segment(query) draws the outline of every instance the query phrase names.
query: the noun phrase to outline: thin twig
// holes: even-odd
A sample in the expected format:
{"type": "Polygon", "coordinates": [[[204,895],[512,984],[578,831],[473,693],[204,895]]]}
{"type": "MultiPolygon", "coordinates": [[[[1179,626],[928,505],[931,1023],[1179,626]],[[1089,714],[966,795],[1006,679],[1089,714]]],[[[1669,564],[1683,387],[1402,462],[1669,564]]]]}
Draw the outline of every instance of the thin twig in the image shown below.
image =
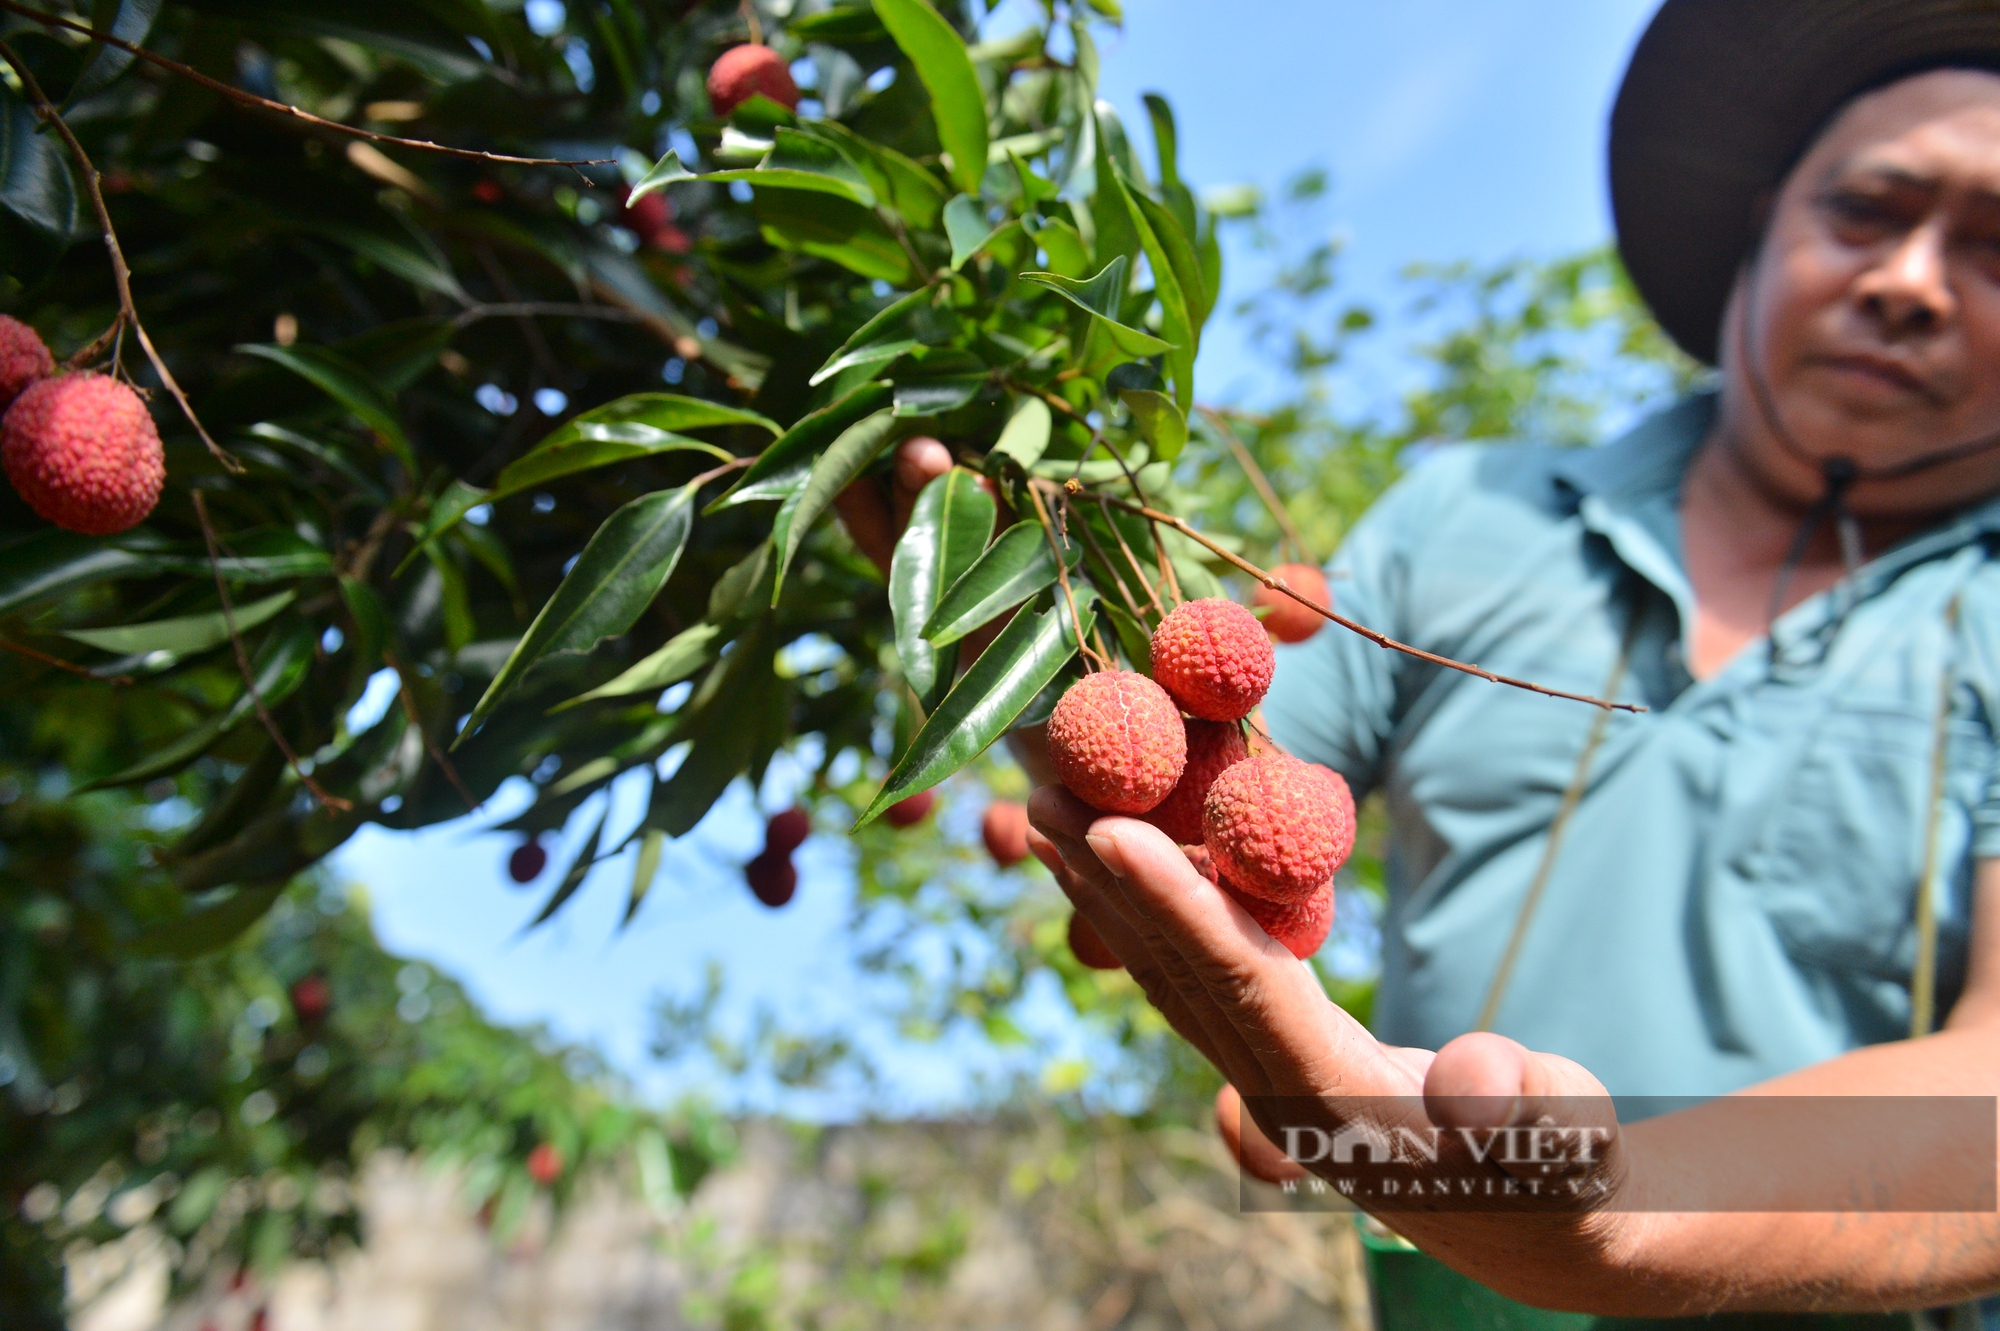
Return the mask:
{"type": "Polygon", "coordinates": [[[1280,530],[1284,539],[1291,544],[1293,557],[1303,562],[1313,562],[1307,545],[1261,467],[1220,412],[1208,407],[1196,407],[1220,433],[1280,530]]]}
{"type": "Polygon", "coordinates": [[[100,30],[58,15],[30,8],[10,0],[0,0],[0,9],[37,22],[83,34],[200,85],[237,102],[286,116],[333,132],[376,143],[384,143],[464,159],[516,165],[576,168],[589,165],[614,164],[616,159],[552,159],[517,156],[450,147],[433,142],[378,133],[319,117],[289,104],[258,96],[213,78],[197,70],[100,30]]]}
{"type": "Polygon", "coordinates": [[[219,544],[208,515],[203,491],[196,489],[192,491],[193,503],[204,537],[211,569],[220,600],[225,623],[239,670],[262,724],[303,785],[326,810],[345,813],[353,808],[350,801],[327,793],[304,769],[291,746],[271,715],[255,680],[246,649],[237,628],[233,606],[220,565],[219,544]]]}
{"type": "Polygon", "coordinates": [[[1490,672],[1481,667],[1449,658],[1397,641],[1324,607],[1296,592],[1282,580],[1228,550],[1196,531],[1181,519],[1114,495],[1105,497],[1111,503],[1180,532],[1266,586],[1285,595],[1332,622],[1371,641],[1378,646],[1483,679],[1551,697],[1586,703],[1606,709],[1640,713],[1649,710],[1641,705],[1614,702],[1592,696],[1551,689],[1538,684],[1490,672]]]}
{"type": "Polygon", "coordinates": [[[1108,505],[1100,494],[1098,501],[1107,522],[1122,552],[1140,584],[1146,592],[1151,606],[1156,615],[1163,617],[1167,613],[1153,585],[1147,577],[1143,567],[1110,514],[1108,505]]]}
{"type": "Polygon", "coordinates": [[[105,678],[113,684],[130,686],[135,681],[127,676],[99,677],[87,668],[23,645],[0,638],[0,650],[5,650],[53,667],[91,679],[105,678]]]}
{"type": "Polygon", "coordinates": [[[112,323],[98,337],[64,361],[65,371],[73,371],[86,368],[97,360],[120,339],[126,323],[126,312],[121,307],[115,314],[112,323]]]}
{"type": "MultiPolygon", "coordinates": [[[[75,158],[103,233],[119,297],[121,312],[133,329],[152,366],[210,452],[228,471],[242,473],[244,465],[214,441],[197,417],[187,397],[157,351],[138,316],[130,288],[130,273],[102,194],[98,172],[81,143],[46,96],[28,66],[6,42],[0,40],[0,53],[17,72],[38,115],[58,132],[75,158]]],[[[10,0],[0,0],[0,7],[20,11],[10,0]]]]}
{"type": "Polygon", "coordinates": [[[751,43],[755,45],[764,45],[761,21],[752,0],[741,0],[740,7],[749,29],[751,43]]]}
{"type": "MultiPolygon", "coordinates": [[[[1028,491],[1039,521],[1056,563],[1058,582],[1066,603],[1080,654],[1088,662],[1097,655],[1088,643],[1067,571],[1067,560],[1058,543],[1051,519],[1036,486],[1031,482],[1028,491]]],[[[1109,662],[1100,657],[1096,657],[1098,668],[1107,670],[1111,668],[1109,662]]]]}
{"type": "Polygon", "coordinates": [[[1090,551],[1109,572],[1122,598],[1135,619],[1143,623],[1144,616],[1124,579],[1120,574],[1115,563],[1111,561],[1089,528],[1086,520],[1079,520],[1077,524],[1090,551]]]}
{"type": "Polygon", "coordinates": [[[479,803],[462,780],[455,768],[426,727],[415,703],[413,683],[399,658],[393,652],[384,652],[384,660],[397,675],[401,683],[399,694],[409,725],[416,729],[428,753],[466,804],[469,811],[477,811],[479,803]]]}

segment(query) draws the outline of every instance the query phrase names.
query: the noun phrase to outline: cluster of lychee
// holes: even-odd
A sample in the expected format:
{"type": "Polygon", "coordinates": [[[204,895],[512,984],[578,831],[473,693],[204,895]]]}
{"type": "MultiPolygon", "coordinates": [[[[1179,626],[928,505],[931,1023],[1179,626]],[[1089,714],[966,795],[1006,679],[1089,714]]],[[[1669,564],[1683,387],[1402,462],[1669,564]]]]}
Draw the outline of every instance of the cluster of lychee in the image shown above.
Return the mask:
{"type": "Polygon", "coordinates": [[[0,444],[0,462],[16,492],[38,515],[64,529],[91,535],[112,535],[131,529],[147,517],[158,502],[166,473],[162,443],[147,406],[127,383],[96,372],[57,372],[51,352],[33,328],[9,316],[0,315],[0,444]]]}
{"type": "MultiPolygon", "coordinates": [[[[1353,849],[1356,813],[1350,790],[1339,774],[1271,749],[1252,754],[1241,726],[1268,690],[1276,662],[1266,628],[1249,610],[1227,599],[1207,598],[1183,603],[1164,618],[1151,639],[1151,674],[1109,669],[1087,675],[1063,693],[1048,722],[1049,756],[1061,784],[1096,810],[1144,818],[1181,844],[1194,868],[1232,898],[1273,938],[1301,959],[1319,950],[1332,926],[1335,872],[1353,849]]],[[[1072,921],[1071,948],[1085,964],[1118,964],[1086,921],[1072,921]]]]}

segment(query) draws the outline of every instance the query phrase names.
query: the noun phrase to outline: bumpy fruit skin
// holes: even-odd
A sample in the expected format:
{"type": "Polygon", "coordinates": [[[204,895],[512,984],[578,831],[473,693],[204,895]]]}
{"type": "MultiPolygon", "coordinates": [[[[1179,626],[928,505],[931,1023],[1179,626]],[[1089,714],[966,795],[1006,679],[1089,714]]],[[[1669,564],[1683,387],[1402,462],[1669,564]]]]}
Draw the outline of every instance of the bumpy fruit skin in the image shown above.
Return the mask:
{"type": "Polygon", "coordinates": [[[773,814],[767,822],[765,847],[767,852],[788,856],[802,845],[810,835],[812,826],[809,814],[802,808],[792,807],[773,814]]]}
{"type": "Polygon", "coordinates": [[[1271,902],[1238,890],[1224,878],[1219,884],[1227,894],[1253,918],[1270,937],[1300,959],[1314,955],[1324,943],[1332,925],[1335,911],[1335,889],[1331,879],[1305,900],[1290,904],[1271,902]]]}
{"type": "Polygon", "coordinates": [[[1164,689],[1143,675],[1125,670],[1095,672],[1070,687],[1056,703],[1048,724],[1048,752],[1060,783],[1084,802],[1104,812],[1137,815],[1151,811],[1167,798],[1182,775],[1187,759],[1187,738],[1181,716],[1164,689]]]}
{"type": "Polygon", "coordinates": [[[1122,963],[1103,941],[1092,925],[1079,914],[1073,914],[1068,927],[1067,942],[1074,957],[1086,967],[1099,970],[1122,970],[1122,963]]]}
{"type": "Polygon", "coordinates": [[[1352,850],[1355,831],[1354,806],[1344,780],[1331,771],[1281,754],[1248,758],[1224,771],[1211,785],[1204,810],[1205,843],[1222,877],[1241,891],[1280,904],[1301,903],[1325,886],[1352,850]]]}
{"type": "Polygon", "coordinates": [[[883,816],[893,826],[900,829],[909,828],[924,820],[932,810],[936,797],[934,791],[925,789],[891,805],[885,810],[883,816]]]}
{"type": "Polygon", "coordinates": [[[1026,837],[1029,823],[1026,808],[1018,802],[997,800],[989,805],[982,819],[982,838],[990,856],[1000,868],[1009,868],[1025,860],[1029,852],[1026,837]]]}
{"type": "Polygon", "coordinates": [[[548,856],[546,850],[537,842],[531,840],[515,848],[508,860],[508,872],[513,881],[519,884],[527,884],[539,876],[546,867],[548,856]]]}
{"type": "Polygon", "coordinates": [[[530,1151],[526,1161],[526,1170],[535,1183],[545,1187],[554,1184],[562,1175],[564,1163],[561,1151],[551,1143],[544,1142],[537,1145],[530,1151]]]}
{"type": "Polygon", "coordinates": [[[750,860],[745,867],[746,880],[757,900],[768,908],[777,909],[789,903],[795,893],[798,882],[798,873],[788,854],[775,853],[769,849],[750,860]]]}
{"type": "Polygon", "coordinates": [[[1185,722],[1187,757],[1183,773],[1166,799],[1143,817],[1169,835],[1178,845],[1201,843],[1204,837],[1203,810],[1209,786],[1220,773],[1249,755],[1240,726],[1233,722],[1212,722],[1195,719],[1185,722]]]}
{"type": "MultiPolygon", "coordinates": [[[[1327,621],[1289,596],[1260,584],[1254,593],[1253,601],[1256,605],[1272,607],[1260,620],[1267,634],[1277,642],[1295,644],[1311,638],[1327,621]]],[[[1332,604],[1330,590],[1324,574],[1315,566],[1300,564],[1286,564],[1271,570],[1274,575],[1284,580],[1290,588],[1322,607],[1330,609],[1332,604]]]]}
{"type": "Polygon", "coordinates": [[[64,529],[97,536],[121,533],[143,521],[157,504],[166,472],[160,437],[145,405],[128,385],[98,374],[80,373],[42,379],[21,392],[0,423],[0,460],[13,487],[38,515],[64,529]]]}
{"type": "Polygon", "coordinates": [[[713,111],[718,117],[726,117],[751,96],[760,94],[790,110],[795,110],[800,99],[800,92],[784,60],[770,47],[746,43],[724,52],[713,65],[707,77],[707,89],[713,111]]]}
{"type": "Polygon", "coordinates": [[[1248,716],[1269,688],[1275,664],[1273,648],[1264,628],[1249,610],[1224,598],[1206,598],[1183,603],[1164,618],[1151,639],[1152,675],[1181,709],[1198,718],[1214,721],[1233,721],[1248,716]]]}
{"type": "Polygon", "coordinates": [[[26,324],[9,316],[0,315],[0,412],[4,412],[12,401],[31,384],[50,375],[54,368],[53,356],[34,329],[26,324]]]}

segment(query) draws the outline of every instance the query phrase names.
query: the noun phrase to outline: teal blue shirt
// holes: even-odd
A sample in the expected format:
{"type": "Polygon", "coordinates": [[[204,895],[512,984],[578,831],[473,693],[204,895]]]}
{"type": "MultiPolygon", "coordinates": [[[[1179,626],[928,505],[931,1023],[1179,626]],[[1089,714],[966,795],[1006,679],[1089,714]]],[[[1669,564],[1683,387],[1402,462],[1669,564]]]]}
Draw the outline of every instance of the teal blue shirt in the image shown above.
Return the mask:
{"type": "MultiPolygon", "coordinates": [[[[1973,859],[2000,854],[2000,569],[1987,556],[2000,532],[2000,501],[1988,502],[1873,558],[1850,583],[1800,604],[1714,677],[1696,682],[1683,663],[1695,606],[1680,550],[1680,479],[1714,417],[1713,397],[1686,400],[1604,447],[1464,446],[1436,450],[1388,493],[1356,527],[1333,563],[1335,599],[1350,617],[1427,650],[1572,692],[1600,693],[1630,628],[1634,646],[1619,698],[1651,709],[1612,717],[1494,1023],[1499,1032],[1582,1063],[1619,1095],[1715,1095],[1906,1032],[1938,702],[1948,688],[1947,767],[1934,893],[1940,926],[1940,1017],[1963,981],[1973,859]]],[[[1330,625],[1301,646],[1282,648],[1265,715],[1278,741],[1385,798],[1391,827],[1377,1034],[1388,1042],[1434,1048],[1474,1026],[1595,711],[1427,665],[1330,625]]]]}

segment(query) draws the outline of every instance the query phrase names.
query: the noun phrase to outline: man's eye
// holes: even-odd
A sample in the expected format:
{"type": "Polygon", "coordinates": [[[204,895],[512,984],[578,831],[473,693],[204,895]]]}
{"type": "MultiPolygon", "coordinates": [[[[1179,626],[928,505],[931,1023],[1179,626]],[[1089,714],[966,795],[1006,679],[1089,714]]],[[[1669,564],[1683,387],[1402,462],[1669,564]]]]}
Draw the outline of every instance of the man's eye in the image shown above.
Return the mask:
{"type": "Polygon", "coordinates": [[[1889,224],[1894,220],[1892,210],[1884,201],[1867,195],[1834,191],[1823,198],[1822,207],[1839,224],[1858,227],[1876,227],[1889,224]]]}

